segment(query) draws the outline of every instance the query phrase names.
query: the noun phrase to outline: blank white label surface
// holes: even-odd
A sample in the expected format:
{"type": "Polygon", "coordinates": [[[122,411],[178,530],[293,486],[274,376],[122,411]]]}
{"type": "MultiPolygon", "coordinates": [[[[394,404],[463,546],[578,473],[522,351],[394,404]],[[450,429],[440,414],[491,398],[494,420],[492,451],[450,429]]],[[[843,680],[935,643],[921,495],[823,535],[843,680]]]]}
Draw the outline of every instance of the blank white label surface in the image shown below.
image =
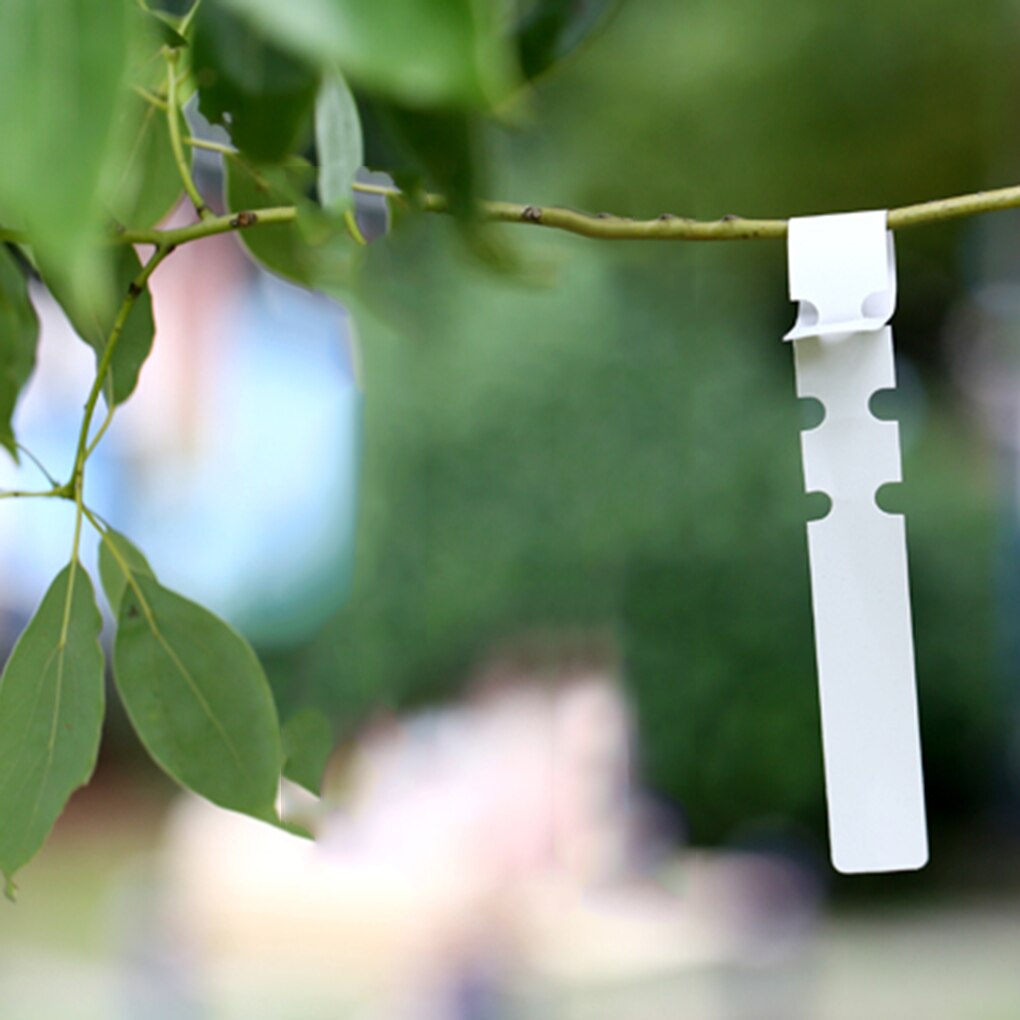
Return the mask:
{"type": "Polygon", "coordinates": [[[851,873],[908,870],[924,866],[928,855],[907,567],[904,518],[881,511],[874,500],[879,486],[901,479],[898,424],[874,418],[868,407],[873,393],[895,386],[892,333],[886,324],[895,300],[895,274],[884,212],[792,220],[789,245],[791,296],[801,302],[801,314],[793,331],[798,395],[819,399],[826,411],[820,426],[801,435],[806,490],[825,492],[833,503],[826,518],[808,523],[808,541],[832,860],[838,870],[851,873]]]}

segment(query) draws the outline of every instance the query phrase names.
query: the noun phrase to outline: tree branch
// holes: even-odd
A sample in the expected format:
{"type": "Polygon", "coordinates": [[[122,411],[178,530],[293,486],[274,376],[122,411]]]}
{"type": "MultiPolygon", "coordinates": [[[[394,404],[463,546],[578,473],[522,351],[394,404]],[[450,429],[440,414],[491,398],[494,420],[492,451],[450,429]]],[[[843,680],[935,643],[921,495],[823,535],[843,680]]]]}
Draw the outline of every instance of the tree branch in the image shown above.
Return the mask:
{"type": "MultiPolygon", "coordinates": [[[[704,221],[664,214],[652,220],[634,220],[605,213],[595,214],[555,207],[542,207],[495,201],[480,203],[479,214],[482,220],[535,225],[558,229],[596,239],[619,240],[685,240],[694,241],[780,239],[787,235],[787,219],[752,219],[729,215],[713,221],[704,221]]],[[[895,230],[1006,209],[1020,207],[1020,185],[925,202],[889,210],[888,227],[895,230]]],[[[448,206],[445,197],[426,194],[422,207],[431,212],[447,212],[448,206]]],[[[384,189],[373,188],[375,194],[384,189]]]]}
{"type": "Polygon", "coordinates": [[[114,239],[125,243],[155,245],[163,247],[174,247],[207,237],[262,225],[289,223],[297,219],[297,208],[292,206],[284,206],[232,213],[221,216],[212,216],[199,222],[182,227],[163,229],[124,230],[119,232],[114,239]]]}
{"type": "MultiPolygon", "coordinates": [[[[513,223],[550,228],[594,239],[613,240],[717,241],[732,240],[783,239],[787,232],[787,221],[783,219],[754,219],[730,215],[711,221],[691,219],[667,213],[650,220],[635,220],[606,213],[595,214],[561,207],[544,207],[499,201],[480,201],[477,207],[478,218],[484,222],[513,223]]],[[[897,230],[990,212],[1020,207],[1020,185],[936,200],[892,209],[887,216],[890,229],[897,230]]],[[[293,221],[297,214],[293,207],[276,207],[209,218],[191,226],[167,230],[128,230],[119,235],[121,240],[132,243],[181,244],[207,236],[263,224],[279,224],[293,221]]],[[[395,188],[356,183],[353,188],[358,192],[396,198],[414,205],[413,200],[395,188]]],[[[423,194],[416,203],[426,212],[449,213],[448,199],[438,194],[423,194]]]]}
{"type": "Polygon", "coordinates": [[[153,272],[173,250],[173,244],[161,244],[137,274],[123,300],[97,365],[96,375],[86,401],[76,449],[76,453],[71,478],[65,488],[70,489],[80,509],[82,498],[82,486],[85,463],[102,434],[108,426],[115,407],[111,401],[107,416],[97,436],[90,445],[88,440],[91,422],[118,344],[128,317],[138,298],[144,291],[153,272]]]}
{"type": "MultiPolygon", "coordinates": [[[[513,223],[550,228],[594,239],[615,240],[713,241],[732,240],[782,239],[787,235],[786,219],[753,219],[730,215],[711,221],[693,219],[666,213],[652,220],[635,220],[606,213],[595,214],[561,207],[545,207],[498,201],[480,201],[477,205],[478,218],[484,222],[513,223]]],[[[297,219],[296,207],[280,206],[215,216],[206,208],[206,219],[184,227],[163,229],[124,229],[115,234],[114,241],[172,247],[211,236],[264,225],[290,223],[297,219]]],[[[889,210],[888,227],[898,230],[1001,210],[1020,207],[1020,185],[925,202],[889,210]]],[[[397,189],[378,185],[354,183],[354,191],[394,198],[432,213],[449,213],[449,203],[443,195],[425,194],[413,199],[397,189]]],[[[0,227],[0,241],[23,243],[29,240],[24,232],[0,227]]]]}

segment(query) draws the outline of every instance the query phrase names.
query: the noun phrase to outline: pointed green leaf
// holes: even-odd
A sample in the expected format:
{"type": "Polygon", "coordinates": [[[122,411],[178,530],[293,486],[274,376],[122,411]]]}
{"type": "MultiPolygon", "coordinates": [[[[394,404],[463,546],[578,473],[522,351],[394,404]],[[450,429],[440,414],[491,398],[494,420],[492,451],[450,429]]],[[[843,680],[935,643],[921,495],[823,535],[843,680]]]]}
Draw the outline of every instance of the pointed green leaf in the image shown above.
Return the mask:
{"type": "Polygon", "coordinates": [[[294,157],[282,166],[258,165],[233,157],[226,162],[226,186],[228,206],[235,211],[256,211],[261,208],[295,204],[299,211],[298,221],[292,223],[264,226],[240,232],[242,242],[255,259],[267,268],[299,284],[313,288],[346,282],[352,271],[357,247],[341,223],[325,214],[307,195],[315,182],[315,169],[306,161],[294,157]]]}
{"type": "Polygon", "coordinates": [[[103,657],[98,638],[102,623],[89,577],[78,563],[71,563],[56,577],[13,651],[0,680],[0,866],[9,880],[36,853],[73,791],[88,782],[97,758],[104,707],[103,657]]]}
{"type": "Polygon", "coordinates": [[[299,55],[319,62],[326,67],[339,67],[353,81],[415,105],[447,105],[490,106],[504,97],[515,81],[514,62],[503,27],[502,5],[491,0],[389,0],[373,3],[362,0],[222,0],[270,38],[299,55]]]}
{"type": "MultiPolygon", "coordinates": [[[[164,47],[178,45],[169,34],[175,31],[163,19],[171,16],[133,6],[129,26],[129,54],[125,85],[121,92],[100,180],[100,193],[104,210],[124,227],[145,228],[154,225],[170,211],[182,192],[182,185],[170,143],[167,111],[143,95],[157,99],[166,97],[168,78],[164,47]]],[[[187,78],[187,53],[178,56],[178,73],[187,78]]]]}
{"type": "Polygon", "coordinates": [[[0,5],[0,118],[4,141],[0,170],[0,208],[14,210],[32,235],[36,247],[70,281],[78,301],[105,283],[103,271],[89,255],[89,241],[102,230],[99,181],[122,84],[127,52],[127,0],[4,0],[0,5]]]}
{"type": "Polygon", "coordinates": [[[273,41],[260,35],[234,13],[217,5],[206,3],[200,9],[196,19],[193,51],[194,77],[199,89],[200,110],[209,121],[227,126],[234,144],[255,159],[275,163],[298,149],[307,137],[318,81],[318,72],[277,47],[273,41]]]}
{"type": "Polygon", "coordinates": [[[453,213],[468,219],[472,216],[474,200],[480,191],[480,181],[484,176],[479,117],[460,111],[427,111],[390,104],[378,104],[377,109],[380,122],[390,134],[406,162],[404,166],[428,186],[446,194],[453,213]]]}
{"type": "Polygon", "coordinates": [[[305,708],[292,715],[282,728],[282,739],[285,758],[284,769],[285,776],[316,795],[320,793],[323,775],[333,748],[333,736],[332,727],[327,717],[319,709],[305,708]]]}
{"type": "Polygon", "coordinates": [[[536,0],[519,21],[515,32],[521,70],[527,78],[533,78],[545,72],[576,49],[606,24],[621,5],[621,0],[536,0]]]}
{"type": "MultiPolygon", "coordinates": [[[[44,281],[63,308],[78,335],[96,351],[97,362],[105,349],[121,304],[128,295],[141,269],[141,264],[131,245],[118,245],[112,254],[117,300],[112,307],[100,306],[90,301],[77,301],[65,278],[44,261],[39,264],[44,281]]],[[[146,287],[136,298],[122,330],[111,364],[108,392],[112,392],[113,404],[120,404],[130,396],[136,386],[140,370],[151,350],[154,334],[151,295],[146,287]]]]}
{"type": "Polygon", "coordinates": [[[357,170],[362,166],[364,157],[360,121],[354,98],[343,77],[336,71],[324,76],[316,101],[315,112],[315,136],[319,167],[318,176],[319,200],[324,209],[334,214],[342,213],[352,205],[352,187],[357,170]]]}
{"type": "MultiPolygon", "coordinates": [[[[306,194],[314,182],[315,170],[307,161],[295,158],[280,166],[259,165],[239,159],[227,159],[226,164],[226,195],[228,207],[234,211],[256,211],[262,208],[290,205],[308,206],[306,194]]],[[[255,259],[271,270],[300,284],[311,285],[314,273],[302,232],[296,223],[260,226],[255,230],[240,232],[241,241],[255,259]]]]}
{"type": "Polygon", "coordinates": [[[128,538],[111,529],[104,533],[99,548],[99,569],[102,586],[113,614],[117,616],[129,575],[142,574],[151,577],[156,576],[144,555],[128,538]]]}
{"type": "Polygon", "coordinates": [[[188,46],[188,40],[181,34],[182,18],[160,10],[139,10],[141,15],[147,19],[152,19],[163,43],[171,48],[178,49],[188,46]]]}
{"type": "Polygon", "coordinates": [[[18,457],[11,421],[18,397],[34,367],[38,333],[38,321],[28,296],[26,280],[10,251],[0,244],[0,441],[17,461],[18,457]]]}
{"type": "Polygon", "coordinates": [[[142,742],[157,763],[178,782],[219,805],[263,818],[275,818],[274,803],[283,764],[278,721],[270,688],[254,652],[239,634],[208,610],[162,587],[151,577],[135,573],[121,599],[114,655],[115,680],[129,717],[142,742]]]}
{"type": "Polygon", "coordinates": [[[182,185],[171,147],[166,113],[138,95],[126,96],[121,114],[115,127],[116,137],[104,171],[102,187],[106,206],[117,222],[130,228],[145,228],[155,225],[169,213],[182,193],[182,185]]]}

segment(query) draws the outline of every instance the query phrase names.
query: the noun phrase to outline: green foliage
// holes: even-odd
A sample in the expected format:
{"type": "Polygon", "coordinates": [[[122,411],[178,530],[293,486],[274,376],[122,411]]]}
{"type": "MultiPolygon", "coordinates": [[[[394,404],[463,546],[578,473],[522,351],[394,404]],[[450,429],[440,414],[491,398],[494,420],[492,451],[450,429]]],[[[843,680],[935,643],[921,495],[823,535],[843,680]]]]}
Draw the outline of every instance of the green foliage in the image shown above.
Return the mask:
{"type": "Polygon", "coordinates": [[[38,330],[38,321],[28,297],[26,279],[7,247],[0,246],[0,361],[0,442],[17,461],[17,451],[11,421],[16,402],[34,367],[38,330]]]}
{"type": "Polygon", "coordinates": [[[340,73],[333,72],[324,76],[315,104],[315,135],[319,169],[317,187],[319,200],[324,209],[333,214],[342,214],[352,205],[353,187],[356,172],[363,165],[363,146],[360,122],[354,98],[340,73]]]}
{"type": "Polygon", "coordinates": [[[8,663],[0,691],[0,867],[10,876],[35,852],[72,790],[87,780],[95,759],[103,706],[99,622],[89,578],[76,561],[84,521],[100,532],[99,571],[116,623],[114,670],[117,689],[141,741],[158,764],[180,783],[221,805],[277,822],[274,801],[282,771],[316,791],[333,736],[327,718],[310,711],[294,714],[282,735],[264,672],[246,641],[210,612],[161,586],[141,550],[105,524],[84,502],[84,480],[92,451],[106,427],[92,428],[101,395],[111,414],[132,394],[155,338],[149,278],[178,242],[236,228],[253,259],[296,283],[337,294],[354,285],[363,242],[353,214],[356,172],[370,154],[392,145],[395,159],[384,167],[415,189],[422,183],[446,191],[451,208],[467,217],[480,187],[483,120],[518,87],[517,53],[525,54],[531,74],[571,48],[606,4],[570,11],[556,0],[542,0],[516,30],[498,0],[401,0],[377,5],[354,0],[205,0],[178,14],[128,0],[13,0],[0,6],[0,116],[6,144],[0,166],[0,407],[0,442],[17,458],[11,415],[32,370],[38,329],[21,262],[35,268],[97,360],[68,480],[36,495],[72,500],[76,510],[72,565],[56,579],[8,663]],[[218,220],[200,194],[191,171],[193,146],[183,105],[194,97],[201,112],[230,135],[224,147],[228,215],[218,220]],[[186,236],[154,228],[186,193],[201,223],[186,236]],[[138,243],[155,246],[143,263],[135,252],[138,243]]]}
{"type": "MultiPolygon", "coordinates": [[[[115,406],[126,400],[135,389],[140,371],[151,350],[155,330],[150,292],[144,287],[132,303],[121,326],[111,362],[107,381],[112,402],[115,406]]],[[[52,294],[62,306],[79,337],[95,350],[97,361],[102,357],[120,317],[121,307],[97,302],[94,295],[89,295],[82,301],[77,300],[75,290],[56,272],[51,272],[47,263],[41,265],[52,294]]],[[[143,266],[131,246],[121,245],[114,250],[112,268],[115,291],[122,300],[131,294],[143,266]]]]}
{"type": "Polygon", "coordinates": [[[114,659],[114,673],[121,699],[142,742],[157,763],[173,778],[219,805],[270,820],[276,817],[274,804],[282,765],[279,728],[273,699],[258,659],[243,638],[206,609],[160,586],[153,577],[132,571],[125,591],[121,595],[114,659]]]}
{"type": "Polygon", "coordinates": [[[127,587],[129,576],[140,575],[151,577],[155,575],[144,554],[125,536],[109,528],[102,536],[99,547],[98,563],[102,587],[114,616],[118,617],[123,594],[127,587]]]}
{"type": "Polygon", "coordinates": [[[103,656],[99,643],[101,620],[89,577],[74,560],[55,579],[11,655],[0,680],[0,842],[0,868],[9,880],[36,853],[73,791],[88,781],[97,758],[104,707],[103,656]]]}
{"type": "Polygon", "coordinates": [[[371,3],[364,0],[292,0],[284,6],[273,0],[224,0],[227,6],[250,19],[265,35],[325,68],[339,67],[352,81],[403,102],[419,106],[452,105],[486,107],[506,96],[515,79],[509,43],[500,26],[499,5],[488,0],[389,0],[385,3],[371,3]]]}
{"type": "Polygon", "coordinates": [[[149,228],[159,222],[174,206],[182,193],[181,179],[174,161],[166,123],[166,114],[151,103],[135,94],[124,97],[123,109],[115,128],[118,136],[104,170],[102,189],[109,212],[118,223],[149,228]]]}
{"type": "Polygon", "coordinates": [[[76,301],[84,301],[104,282],[102,266],[89,251],[89,241],[101,219],[99,184],[106,155],[105,145],[116,120],[119,93],[127,60],[127,4],[121,0],[55,0],[42,4],[29,0],[11,0],[0,6],[0,119],[6,140],[0,166],[0,222],[21,225],[32,232],[35,244],[69,282],[76,301]]]}
{"type": "Polygon", "coordinates": [[[183,37],[156,15],[132,7],[126,73],[118,99],[112,132],[109,137],[99,183],[100,207],[118,223],[142,227],[152,226],[168,213],[182,193],[181,178],[174,161],[168,133],[168,113],[133,89],[144,89],[150,97],[156,96],[165,88],[166,68],[162,53],[163,44],[181,46],[183,37]]]}
{"type": "Polygon", "coordinates": [[[307,135],[318,82],[317,71],[282,51],[230,11],[214,4],[205,4],[199,9],[195,29],[193,71],[199,90],[201,112],[213,123],[229,124],[232,142],[255,160],[273,162],[281,160],[302,146],[307,135]]]}
{"type": "MultiPolygon", "coordinates": [[[[545,73],[610,21],[613,0],[288,0],[208,0],[180,15],[145,10],[132,0],[5,0],[0,6],[0,239],[0,306],[0,443],[16,454],[10,416],[32,369],[37,328],[20,263],[34,265],[98,360],[69,479],[44,495],[65,498],[101,533],[100,575],[117,622],[114,663],[118,691],[148,752],[175,779],[218,803],[271,820],[280,772],[317,790],[332,733],[324,716],[297,711],[281,733],[269,686],[250,647],[220,619],[160,585],[142,552],[94,516],[83,495],[99,394],[113,410],[131,395],[154,340],[148,277],[177,242],[232,229],[259,264],[301,285],[348,297],[359,318],[369,391],[358,579],[350,607],[301,658],[326,707],[348,728],[382,704],[404,705],[446,694],[491,641],[539,626],[611,627],[620,635],[641,732],[645,778],[689,808],[696,835],[716,839],[766,810],[817,820],[821,783],[793,405],[786,352],[775,340],[787,318],[778,251],[600,250],[543,236],[541,249],[520,248],[530,286],[466,257],[492,248],[475,215],[493,172],[536,200],[653,215],[671,209],[716,216],[737,207],[798,212],[883,205],[972,188],[985,179],[983,124],[1007,32],[999,4],[959,21],[949,0],[923,10],[877,0],[851,11],[795,0],[763,18],[754,2],[623,5],[608,47],[594,48],[559,80],[545,73]],[[225,131],[226,216],[216,217],[198,195],[183,104],[191,99],[225,131]],[[361,164],[388,171],[403,189],[395,235],[365,253],[353,217],[355,174],[361,164]],[[423,188],[440,190],[460,220],[454,231],[418,217],[423,188]],[[201,222],[174,234],[152,229],[185,192],[201,222]],[[143,265],[133,244],[156,245],[143,265]]],[[[936,798],[961,776],[975,790],[988,774],[981,747],[1002,745],[990,691],[987,490],[980,476],[954,484],[974,456],[967,443],[950,441],[952,412],[941,405],[915,459],[923,502],[911,531],[925,728],[937,738],[927,766],[936,798]]],[[[0,867],[10,876],[34,853],[67,797],[91,772],[102,713],[102,662],[91,582],[77,563],[78,529],[71,557],[12,655],[0,687],[0,867]]],[[[927,335],[933,304],[904,286],[898,345],[938,376],[927,335]]],[[[901,246],[901,261],[951,279],[957,236],[948,232],[901,246]]]]}
{"type": "Polygon", "coordinates": [[[480,150],[479,123],[473,114],[459,111],[423,111],[396,105],[379,107],[380,118],[403,156],[403,161],[396,169],[396,179],[410,191],[420,182],[449,196],[455,212],[470,216],[473,201],[481,190],[481,181],[485,173],[480,150]]]}
{"type": "Polygon", "coordinates": [[[333,731],[329,720],[325,714],[314,708],[309,707],[300,710],[288,719],[281,731],[284,755],[284,776],[315,794],[319,794],[326,765],[333,748],[333,731]]]}
{"type": "Polygon", "coordinates": [[[619,5],[619,0],[547,0],[529,5],[517,25],[517,52],[522,73],[529,78],[534,78],[548,70],[569,55],[612,15],[619,5]]]}
{"type": "Polygon", "coordinates": [[[355,245],[342,219],[336,219],[317,206],[308,195],[313,191],[318,177],[316,168],[302,158],[293,157],[286,163],[278,166],[258,165],[236,158],[228,159],[226,167],[226,195],[231,207],[254,211],[284,205],[295,205],[299,216],[295,222],[267,226],[244,232],[241,237],[246,249],[261,265],[303,286],[326,289],[346,283],[351,276],[355,245]]]}

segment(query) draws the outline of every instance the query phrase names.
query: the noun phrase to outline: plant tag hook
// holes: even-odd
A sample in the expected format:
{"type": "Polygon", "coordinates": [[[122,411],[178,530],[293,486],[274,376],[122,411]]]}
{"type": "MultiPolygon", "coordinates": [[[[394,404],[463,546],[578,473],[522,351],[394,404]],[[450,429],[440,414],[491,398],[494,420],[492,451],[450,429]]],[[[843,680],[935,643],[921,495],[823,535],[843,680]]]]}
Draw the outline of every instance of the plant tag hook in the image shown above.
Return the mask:
{"type": "Polygon", "coordinates": [[[896,284],[893,239],[883,211],[795,218],[789,221],[788,250],[790,297],[799,303],[797,322],[784,339],[793,341],[798,396],[816,398],[826,411],[820,425],[800,435],[806,491],[827,493],[832,503],[827,517],[808,522],[807,529],[831,852],[834,868],[847,873],[911,870],[924,866],[928,857],[904,518],[879,509],[875,496],[881,485],[902,480],[898,423],[875,419],[868,406],[873,393],[896,386],[890,319],[895,305],[896,284]]]}

